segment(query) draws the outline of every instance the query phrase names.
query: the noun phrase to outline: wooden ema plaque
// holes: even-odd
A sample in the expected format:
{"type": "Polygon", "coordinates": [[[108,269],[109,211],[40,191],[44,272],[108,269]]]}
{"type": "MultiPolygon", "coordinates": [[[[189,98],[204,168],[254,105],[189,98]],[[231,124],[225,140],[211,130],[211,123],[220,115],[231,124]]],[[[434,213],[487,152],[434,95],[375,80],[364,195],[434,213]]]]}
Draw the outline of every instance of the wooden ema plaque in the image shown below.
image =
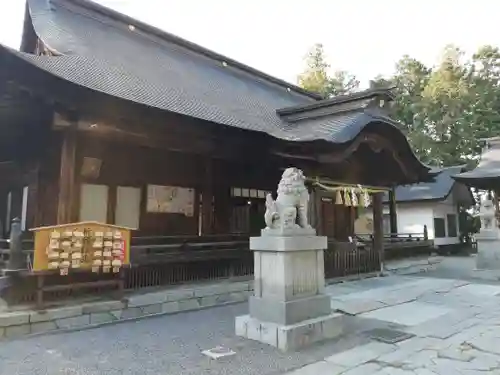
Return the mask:
{"type": "Polygon", "coordinates": [[[131,229],[124,227],[94,222],[81,222],[77,223],[43,227],[32,229],[35,235],[33,272],[44,271],[51,271],[58,272],[62,275],[66,275],[73,270],[88,270],[93,272],[118,273],[123,266],[130,265],[130,251],[131,229]]]}

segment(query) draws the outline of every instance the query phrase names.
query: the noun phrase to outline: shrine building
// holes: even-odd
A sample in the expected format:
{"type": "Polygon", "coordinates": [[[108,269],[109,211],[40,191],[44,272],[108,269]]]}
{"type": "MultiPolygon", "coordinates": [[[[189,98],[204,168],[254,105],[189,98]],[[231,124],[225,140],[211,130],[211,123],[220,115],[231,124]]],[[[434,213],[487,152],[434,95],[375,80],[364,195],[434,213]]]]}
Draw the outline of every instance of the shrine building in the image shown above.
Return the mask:
{"type": "MultiPolygon", "coordinates": [[[[349,95],[327,99],[200,46],[87,0],[27,0],[22,43],[19,51],[0,45],[0,217],[3,235],[8,236],[11,218],[20,217],[23,229],[82,221],[95,221],[135,228],[134,236],[209,236],[223,234],[253,235],[262,230],[266,193],[273,193],[284,169],[290,166],[301,168],[310,179],[312,223],[320,233],[342,243],[353,234],[356,211],[353,206],[335,204],[334,194],[320,186],[389,188],[431,179],[429,168],[417,159],[398,123],[387,115],[393,97],[389,90],[373,89],[349,95]]],[[[375,215],[382,215],[380,196],[374,203],[375,215]]]]}

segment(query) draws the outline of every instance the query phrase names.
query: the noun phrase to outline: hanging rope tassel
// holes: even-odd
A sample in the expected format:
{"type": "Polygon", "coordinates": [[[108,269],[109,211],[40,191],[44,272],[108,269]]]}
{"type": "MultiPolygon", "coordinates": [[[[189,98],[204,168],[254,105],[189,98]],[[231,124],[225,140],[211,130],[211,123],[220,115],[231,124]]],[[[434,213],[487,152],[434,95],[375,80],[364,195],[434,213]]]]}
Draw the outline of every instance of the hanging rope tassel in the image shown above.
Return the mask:
{"type": "Polygon", "coordinates": [[[344,198],[345,206],[352,206],[351,199],[349,192],[350,191],[344,190],[344,198]]]}
{"type": "Polygon", "coordinates": [[[343,201],[341,192],[338,190],[337,189],[336,196],[335,204],[339,205],[343,205],[344,203],[343,201]]]}
{"type": "Polygon", "coordinates": [[[359,204],[357,193],[354,189],[350,192],[352,192],[352,206],[357,207],[359,204]]]}
{"type": "Polygon", "coordinates": [[[369,207],[371,204],[371,198],[368,192],[369,191],[365,191],[363,195],[363,199],[364,207],[369,207]]]}

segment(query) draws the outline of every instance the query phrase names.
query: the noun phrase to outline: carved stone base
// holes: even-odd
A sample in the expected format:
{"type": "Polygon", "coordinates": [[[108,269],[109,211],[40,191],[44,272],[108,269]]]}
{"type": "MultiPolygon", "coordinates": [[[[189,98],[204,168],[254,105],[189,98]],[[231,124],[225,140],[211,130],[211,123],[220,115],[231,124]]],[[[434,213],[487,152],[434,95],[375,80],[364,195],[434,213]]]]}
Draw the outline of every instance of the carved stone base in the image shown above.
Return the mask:
{"type": "Polygon", "coordinates": [[[308,346],[314,343],[334,338],[340,336],[343,332],[343,314],[331,313],[328,315],[313,319],[305,320],[299,323],[291,325],[283,325],[267,322],[263,322],[253,318],[249,315],[240,316],[236,318],[235,325],[236,335],[242,337],[274,346],[283,351],[294,351],[308,346]]]}
{"type": "Polygon", "coordinates": [[[303,228],[298,226],[294,228],[275,229],[267,228],[261,230],[261,237],[274,236],[281,236],[285,237],[294,236],[316,236],[316,230],[311,227],[303,228]]]}
{"type": "Polygon", "coordinates": [[[315,295],[315,296],[288,301],[281,301],[269,298],[262,298],[253,296],[249,298],[249,312],[252,317],[259,320],[284,325],[288,325],[295,324],[302,321],[327,315],[331,313],[331,298],[327,295],[315,295]]]}
{"type": "Polygon", "coordinates": [[[311,235],[315,231],[310,228],[302,229],[301,235],[279,236],[273,230],[263,231],[263,236],[250,238],[250,247],[254,252],[254,296],[249,299],[250,315],[236,318],[236,333],[240,336],[270,344],[284,350],[294,350],[318,341],[338,336],[343,331],[338,321],[340,314],[331,314],[330,297],[325,294],[324,261],[324,249],[328,246],[326,237],[311,235]]]}
{"type": "Polygon", "coordinates": [[[495,233],[489,233],[488,232],[489,236],[484,233],[478,234],[477,241],[477,245],[478,251],[476,259],[476,268],[479,270],[500,270],[500,237],[499,239],[496,230],[495,233]]]}
{"type": "Polygon", "coordinates": [[[269,251],[282,252],[305,251],[315,251],[319,250],[323,251],[327,246],[327,238],[320,236],[263,236],[259,237],[250,237],[250,248],[255,251],[269,251]]]}

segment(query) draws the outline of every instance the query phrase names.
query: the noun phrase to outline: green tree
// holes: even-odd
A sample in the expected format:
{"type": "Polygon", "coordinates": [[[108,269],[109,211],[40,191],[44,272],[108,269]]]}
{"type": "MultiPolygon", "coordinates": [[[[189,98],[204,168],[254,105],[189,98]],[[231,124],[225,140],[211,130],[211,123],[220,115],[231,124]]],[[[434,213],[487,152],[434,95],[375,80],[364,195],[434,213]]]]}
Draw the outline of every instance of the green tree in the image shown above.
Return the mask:
{"type": "Polygon", "coordinates": [[[447,46],[444,50],[440,63],[431,73],[428,81],[422,92],[421,104],[419,107],[420,115],[424,124],[423,128],[427,136],[427,145],[434,163],[438,165],[454,165],[463,163],[467,156],[462,152],[470,138],[470,123],[471,99],[470,92],[471,82],[468,68],[463,62],[463,52],[455,46],[447,46]]]}
{"type": "Polygon", "coordinates": [[[393,91],[395,98],[391,110],[391,116],[402,125],[402,129],[406,134],[414,150],[424,162],[431,163],[434,161],[432,150],[428,148],[429,142],[429,136],[425,124],[425,120],[422,115],[422,104],[421,99],[422,93],[428,82],[430,77],[431,70],[419,61],[405,54],[396,64],[396,68],[394,74],[390,77],[385,77],[377,76],[371,83],[371,87],[393,87],[393,91]]]}
{"type": "Polygon", "coordinates": [[[305,71],[298,76],[298,84],[302,87],[310,91],[318,93],[325,97],[330,97],[347,94],[356,90],[359,86],[359,81],[352,75],[345,71],[335,71],[331,77],[329,74],[330,65],[328,64],[324,50],[323,45],[318,43],[314,45],[305,57],[305,61],[306,67],[305,71]]]}
{"type": "Polygon", "coordinates": [[[481,47],[471,59],[465,59],[464,53],[454,45],[444,47],[440,61],[435,67],[429,68],[417,60],[405,55],[396,65],[394,76],[386,78],[377,77],[373,84],[380,86],[391,84],[395,86],[394,91],[396,98],[392,111],[392,116],[403,125],[412,147],[422,161],[439,166],[446,166],[467,163],[474,163],[481,151],[479,139],[500,134],[500,51],[495,47],[487,46],[481,47]]]}
{"type": "MultiPolygon", "coordinates": [[[[369,84],[373,87],[393,87],[395,99],[391,108],[391,116],[399,122],[415,152],[423,162],[438,166],[447,166],[467,163],[473,165],[482,150],[479,139],[500,135],[500,49],[492,46],[483,46],[468,60],[457,46],[449,45],[444,48],[437,66],[429,67],[413,57],[406,55],[396,62],[394,74],[388,77],[378,76],[369,84]]],[[[309,52],[305,60],[307,69],[297,78],[302,87],[319,93],[326,97],[347,94],[358,89],[359,83],[354,76],[344,71],[335,72],[331,75],[322,44],[316,44],[309,52]]]]}
{"type": "Polygon", "coordinates": [[[360,82],[356,78],[355,76],[345,71],[339,70],[334,72],[333,76],[329,77],[329,86],[328,95],[330,96],[345,95],[356,91],[359,87],[360,82]]]}
{"type": "Polygon", "coordinates": [[[470,127],[471,131],[470,140],[464,148],[463,153],[472,157],[481,153],[481,146],[478,140],[482,138],[496,136],[500,135],[500,52],[497,47],[487,46],[482,46],[473,56],[469,68],[469,74],[471,82],[470,89],[470,99],[472,103],[470,113],[468,113],[470,122],[474,126],[470,127]]]}

